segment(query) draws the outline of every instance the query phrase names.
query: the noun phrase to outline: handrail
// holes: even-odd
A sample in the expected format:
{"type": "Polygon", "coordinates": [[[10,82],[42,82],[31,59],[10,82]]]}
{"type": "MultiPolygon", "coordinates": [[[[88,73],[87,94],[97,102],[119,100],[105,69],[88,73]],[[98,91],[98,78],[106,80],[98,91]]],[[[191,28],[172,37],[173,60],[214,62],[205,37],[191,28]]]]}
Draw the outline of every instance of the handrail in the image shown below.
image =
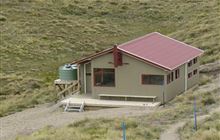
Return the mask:
{"type": "Polygon", "coordinates": [[[83,101],[80,107],[80,108],[79,112],[83,112],[84,110],[85,102],[83,101]]]}
{"type": "Polygon", "coordinates": [[[64,110],[66,113],[69,106],[70,102],[70,101],[68,102],[67,103],[64,110]]]}
{"type": "MultiPolygon", "coordinates": [[[[64,93],[78,84],[78,83],[71,85],[63,90],[56,95],[59,96],[64,93]]],[[[78,91],[78,89],[75,90],[78,91]]],[[[74,93],[74,92],[73,91],[73,93],[74,93]]]]}

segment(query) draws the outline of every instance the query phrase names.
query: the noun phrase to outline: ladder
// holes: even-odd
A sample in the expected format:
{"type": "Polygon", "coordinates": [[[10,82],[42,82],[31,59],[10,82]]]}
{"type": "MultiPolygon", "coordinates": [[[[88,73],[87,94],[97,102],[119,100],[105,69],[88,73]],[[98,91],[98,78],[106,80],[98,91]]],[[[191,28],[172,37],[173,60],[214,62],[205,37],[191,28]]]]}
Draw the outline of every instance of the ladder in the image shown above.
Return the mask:
{"type": "Polygon", "coordinates": [[[67,103],[64,109],[65,112],[83,112],[84,110],[85,102],[84,101],[80,104],[72,104],[69,102],[67,103]]]}

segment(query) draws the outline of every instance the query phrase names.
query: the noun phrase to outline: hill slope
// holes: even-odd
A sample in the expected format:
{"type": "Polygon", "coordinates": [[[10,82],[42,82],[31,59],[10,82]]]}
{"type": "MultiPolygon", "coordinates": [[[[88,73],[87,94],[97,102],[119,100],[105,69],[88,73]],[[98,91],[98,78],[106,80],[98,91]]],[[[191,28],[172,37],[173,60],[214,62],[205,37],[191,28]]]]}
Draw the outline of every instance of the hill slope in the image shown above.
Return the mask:
{"type": "Polygon", "coordinates": [[[0,87],[0,117],[8,114],[40,103],[52,101],[56,99],[56,95],[52,87],[52,82],[57,76],[57,70],[60,65],[70,62],[74,59],[81,57],[102,49],[110,47],[114,44],[118,44],[148,33],[157,31],[200,48],[206,51],[202,59],[202,63],[212,62],[220,58],[220,4],[219,0],[205,0],[201,1],[183,0],[139,1],[103,1],[99,0],[91,1],[87,0],[83,1],[75,0],[12,0],[5,1],[1,0],[1,11],[0,15],[1,37],[0,49],[1,55],[1,61],[0,76],[1,80],[0,87]]]}

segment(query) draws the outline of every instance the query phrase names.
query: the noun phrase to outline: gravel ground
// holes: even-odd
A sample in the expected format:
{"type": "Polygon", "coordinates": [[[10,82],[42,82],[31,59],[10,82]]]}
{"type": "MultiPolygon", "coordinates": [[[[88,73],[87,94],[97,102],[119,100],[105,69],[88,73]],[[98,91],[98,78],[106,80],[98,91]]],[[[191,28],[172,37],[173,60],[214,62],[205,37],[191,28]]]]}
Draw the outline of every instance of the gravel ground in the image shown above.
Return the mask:
{"type": "Polygon", "coordinates": [[[134,116],[143,115],[147,114],[156,110],[155,108],[138,107],[120,108],[105,109],[93,111],[88,111],[80,113],[74,112],[63,112],[59,110],[58,109],[58,105],[54,105],[44,104],[46,105],[37,106],[39,107],[29,109],[4,117],[0,118],[0,140],[4,140],[15,139],[16,136],[20,134],[29,134],[34,131],[35,131],[48,125],[53,125],[51,126],[57,127],[68,124],[75,121],[81,120],[85,118],[112,118],[117,117],[134,116]]]}

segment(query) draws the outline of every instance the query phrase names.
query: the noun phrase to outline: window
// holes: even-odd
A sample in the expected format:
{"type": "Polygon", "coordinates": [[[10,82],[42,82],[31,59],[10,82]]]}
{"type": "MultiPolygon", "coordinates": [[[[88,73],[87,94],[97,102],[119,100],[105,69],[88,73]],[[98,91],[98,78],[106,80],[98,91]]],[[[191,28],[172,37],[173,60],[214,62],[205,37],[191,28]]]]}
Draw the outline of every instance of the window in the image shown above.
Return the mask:
{"type": "Polygon", "coordinates": [[[197,58],[194,58],[193,60],[193,64],[196,64],[197,62],[197,58]]]}
{"type": "Polygon", "coordinates": [[[170,75],[169,73],[167,76],[167,84],[169,84],[171,82],[170,75]]]}
{"type": "Polygon", "coordinates": [[[188,67],[192,66],[192,60],[188,62],[188,67]]]}
{"type": "Polygon", "coordinates": [[[196,68],[193,72],[193,75],[196,75],[198,71],[196,68]]]}
{"type": "Polygon", "coordinates": [[[180,74],[180,70],[178,69],[176,69],[175,72],[175,77],[176,79],[179,78],[180,74]]]}
{"type": "Polygon", "coordinates": [[[164,80],[164,76],[162,75],[142,75],[142,84],[157,85],[163,85],[164,80]]]}
{"type": "Polygon", "coordinates": [[[111,87],[115,86],[115,70],[113,69],[96,68],[95,68],[94,69],[94,85],[97,86],[104,86],[111,87]]]}
{"type": "MultiPolygon", "coordinates": [[[[171,72],[171,73],[167,75],[167,84],[168,84],[173,81],[174,81],[174,72],[171,72]]],[[[176,73],[175,74],[176,76],[176,73]]]]}
{"type": "Polygon", "coordinates": [[[192,76],[192,72],[188,73],[188,78],[191,78],[192,76]]]}
{"type": "Polygon", "coordinates": [[[175,73],[171,72],[171,81],[175,80],[174,79],[174,74],[175,73]]]}

